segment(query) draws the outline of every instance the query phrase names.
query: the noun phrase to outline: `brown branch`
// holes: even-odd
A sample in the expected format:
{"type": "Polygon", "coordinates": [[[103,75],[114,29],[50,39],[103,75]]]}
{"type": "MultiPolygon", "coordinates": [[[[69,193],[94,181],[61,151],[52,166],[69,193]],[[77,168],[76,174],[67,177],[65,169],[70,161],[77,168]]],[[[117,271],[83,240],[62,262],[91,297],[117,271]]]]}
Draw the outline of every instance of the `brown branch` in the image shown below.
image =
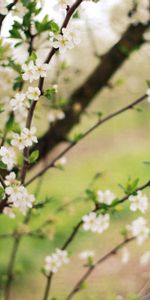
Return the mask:
{"type": "Polygon", "coordinates": [[[82,287],[82,285],[85,281],[98,266],[113,255],[117,254],[117,253],[120,249],[121,248],[132,241],[136,240],[135,239],[135,237],[131,237],[126,239],[122,242],[112,249],[105,255],[98,260],[97,261],[97,262],[90,267],[89,268],[77,283],[73,289],[70,293],[66,298],[65,300],[69,300],[73,298],[76,293],[79,292],[82,287]]]}
{"type": "Polygon", "coordinates": [[[81,116],[88,106],[93,100],[97,93],[99,93],[104,87],[108,85],[109,81],[114,74],[122,65],[129,57],[132,51],[140,47],[144,42],[143,38],[143,34],[149,26],[149,24],[145,25],[139,24],[135,26],[131,25],[126,31],[121,38],[106,54],[102,56],[100,61],[94,70],[91,74],[79,88],[75,91],[72,94],[69,98],[70,99],[69,104],[65,110],[65,119],[57,121],[53,126],[50,126],[47,132],[40,138],[39,137],[38,145],[34,146],[33,149],[38,149],[40,153],[39,160],[44,158],[49,152],[53,150],[55,146],[64,141],[67,140],[67,136],[71,130],[75,125],[79,123],[81,116]],[[80,110],[76,112],[75,107],[76,103],[79,103],[80,110]],[[125,55],[121,49],[127,49],[129,55],[125,55]]]}
{"type": "Polygon", "coordinates": [[[36,174],[28,181],[27,180],[26,186],[30,184],[36,179],[41,176],[49,169],[54,167],[57,160],[59,159],[67,153],[79,143],[79,141],[83,139],[98,127],[102,125],[102,124],[119,115],[130,109],[134,108],[137,104],[141,103],[147,96],[146,94],[142,96],[128,105],[112,113],[111,114],[95,123],[95,124],[82,134],[80,140],[76,141],[74,141],[67,146],[64,150],[53,159],[49,164],[36,174]]]}
{"type": "MultiPolygon", "coordinates": [[[[61,27],[61,33],[63,28],[66,28],[73,14],[81,3],[82,3],[83,0],[76,0],[74,4],[67,10],[67,13],[63,23],[61,27]]],[[[24,151],[24,159],[23,166],[21,172],[21,182],[24,183],[28,167],[28,162],[27,162],[29,154],[29,148],[26,148],[24,151]]],[[[32,104],[31,104],[27,118],[26,125],[27,128],[30,129],[33,117],[37,102],[35,101],[34,100],[32,104]]],[[[59,49],[52,48],[47,57],[44,63],[49,64],[51,60],[54,55],[59,49]]],[[[40,77],[38,87],[41,93],[41,95],[43,94],[44,78],[42,77],[40,77]]]]}

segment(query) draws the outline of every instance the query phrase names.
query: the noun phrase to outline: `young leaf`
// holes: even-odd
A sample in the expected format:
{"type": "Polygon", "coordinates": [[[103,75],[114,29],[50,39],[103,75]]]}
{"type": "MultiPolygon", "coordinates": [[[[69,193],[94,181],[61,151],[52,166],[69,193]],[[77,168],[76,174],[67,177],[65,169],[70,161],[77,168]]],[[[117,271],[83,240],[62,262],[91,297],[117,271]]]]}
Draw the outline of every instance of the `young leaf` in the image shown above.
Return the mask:
{"type": "Polygon", "coordinates": [[[4,196],[5,192],[4,188],[2,187],[0,187],[0,200],[2,200],[4,196]]]}
{"type": "Polygon", "coordinates": [[[6,170],[7,168],[6,164],[4,164],[1,160],[0,162],[0,169],[2,169],[6,170]]]}
{"type": "Polygon", "coordinates": [[[36,150],[32,152],[29,157],[29,161],[31,164],[35,163],[39,156],[39,150],[36,150]]]}

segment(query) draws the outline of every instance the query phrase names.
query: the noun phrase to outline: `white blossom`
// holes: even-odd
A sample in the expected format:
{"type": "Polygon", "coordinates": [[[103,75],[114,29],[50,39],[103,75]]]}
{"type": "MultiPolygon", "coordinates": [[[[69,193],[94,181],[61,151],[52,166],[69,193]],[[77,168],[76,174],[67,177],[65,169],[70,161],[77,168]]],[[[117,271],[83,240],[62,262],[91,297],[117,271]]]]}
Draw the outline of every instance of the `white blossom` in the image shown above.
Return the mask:
{"type": "Polygon", "coordinates": [[[46,77],[48,66],[49,65],[40,61],[42,60],[37,59],[36,62],[36,66],[35,66],[37,77],[38,75],[38,79],[40,77],[44,78],[42,77],[46,77]]]}
{"type": "Polygon", "coordinates": [[[55,273],[57,272],[62,265],[69,263],[69,261],[68,254],[66,250],[56,249],[56,251],[50,256],[46,256],[45,259],[44,269],[47,275],[51,274],[50,273],[50,272],[55,273]]]}
{"type": "Polygon", "coordinates": [[[55,162],[55,166],[58,167],[64,167],[66,165],[67,161],[66,157],[64,156],[62,157],[55,162]]]}
{"type": "Polygon", "coordinates": [[[124,247],[121,252],[121,260],[123,264],[127,264],[129,260],[130,256],[130,253],[127,247],[124,247]]]}
{"type": "Polygon", "coordinates": [[[3,214],[7,216],[12,219],[14,219],[16,217],[15,213],[14,213],[12,208],[8,207],[5,207],[3,210],[3,214]]]}
{"type": "Polygon", "coordinates": [[[26,96],[24,93],[17,93],[14,98],[13,97],[10,101],[10,105],[13,111],[20,109],[22,109],[23,106],[25,106],[25,103],[24,103],[26,96]]]}
{"type": "Polygon", "coordinates": [[[24,73],[23,73],[22,77],[25,81],[29,81],[31,82],[35,80],[37,80],[41,77],[46,77],[47,72],[48,64],[42,63],[41,60],[37,59],[35,63],[35,65],[33,61],[31,61],[27,64],[23,64],[22,68],[24,73]]]}
{"type": "Polygon", "coordinates": [[[138,244],[140,245],[148,238],[150,231],[149,227],[147,225],[147,220],[145,218],[141,217],[140,217],[135,220],[129,225],[127,225],[127,228],[130,232],[131,230],[132,235],[136,237],[137,241],[138,244]]]}
{"type": "Polygon", "coordinates": [[[79,254],[79,258],[83,260],[88,260],[89,258],[93,258],[95,256],[95,252],[90,250],[85,250],[87,251],[84,251],[79,254]]]}
{"type": "Polygon", "coordinates": [[[61,33],[59,34],[53,35],[51,33],[51,38],[50,38],[52,46],[56,49],[59,49],[60,52],[63,53],[67,50],[73,48],[80,43],[80,37],[79,30],[74,29],[72,30],[67,28],[63,28],[62,31],[62,35],[61,33]]]}
{"type": "Polygon", "coordinates": [[[28,12],[28,9],[23,5],[21,1],[18,1],[15,5],[15,9],[13,11],[13,15],[16,16],[21,17],[21,18],[25,16],[25,14],[29,13],[28,12]]]}
{"type": "Polygon", "coordinates": [[[25,127],[25,128],[22,129],[21,134],[14,133],[11,142],[12,145],[20,150],[22,150],[26,147],[28,147],[32,146],[33,143],[37,143],[37,137],[35,136],[36,130],[36,129],[37,128],[33,127],[30,129],[29,129],[25,127]]]}
{"type": "Polygon", "coordinates": [[[8,5],[6,1],[2,0],[0,0],[0,14],[5,15],[8,13],[7,5],[8,5]]]}
{"type": "Polygon", "coordinates": [[[69,263],[69,261],[68,254],[66,250],[56,249],[56,252],[55,252],[61,264],[61,265],[69,263]]]}
{"type": "Polygon", "coordinates": [[[0,160],[6,165],[8,170],[11,170],[14,166],[16,162],[16,155],[13,149],[11,148],[7,148],[3,146],[0,149],[0,160]]]}
{"type": "Polygon", "coordinates": [[[137,191],[137,195],[133,195],[129,196],[129,200],[131,204],[130,205],[130,209],[131,211],[135,211],[139,209],[142,213],[145,213],[148,208],[148,198],[145,194],[144,196],[141,191],[137,191]]]}
{"type": "Polygon", "coordinates": [[[24,128],[23,129],[21,133],[21,136],[24,142],[25,147],[29,147],[32,146],[33,143],[37,143],[38,141],[37,142],[37,137],[35,136],[36,130],[36,128],[34,127],[30,128],[32,129],[24,128]]]}
{"type": "Polygon", "coordinates": [[[97,193],[98,197],[98,202],[100,203],[104,203],[108,205],[111,205],[113,201],[116,197],[112,192],[108,190],[104,191],[104,192],[99,190],[97,193]]]}
{"type": "Polygon", "coordinates": [[[148,88],[146,92],[148,99],[149,104],[150,102],[150,88],[149,89],[148,88]]]}
{"type": "Polygon", "coordinates": [[[141,0],[143,1],[138,1],[137,5],[136,10],[133,14],[131,18],[131,22],[134,24],[136,24],[141,23],[145,25],[148,23],[150,17],[149,12],[149,0],[141,0]]]}
{"type": "Polygon", "coordinates": [[[150,251],[148,251],[144,253],[140,258],[140,264],[143,266],[148,265],[146,264],[150,263],[150,251]]]}
{"type": "Polygon", "coordinates": [[[29,87],[26,93],[27,97],[31,100],[38,101],[36,100],[40,100],[39,99],[41,92],[39,88],[37,87],[29,87]]]}
{"type": "Polygon", "coordinates": [[[11,207],[18,208],[24,216],[27,212],[27,210],[33,206],[33,202],[35,201],[34,195],[28,193],[27,189],[23,186],[18,183],[15,185],[13,185],[6,187],[5,192],[8,196],[8,203],[9,203],[11,207]]]}
{"type": "Polygon", "coordinates": [[[8,174],[5,178],[5,182],[4,180],[6,186],[16,185],[18,182],[16,178],[16,176],[15,172],[10,172],[9,175],[8,174]]]}
{"type": "Polygon", "coordinates": [[[23,80],[33,82],[31,81],[36,80],[40,77],[36,75],[38,74],[36,72],[36,67],[33,62],[34,61],[30,61],[28,64],[23,64],[22,68],[24,73],[23,74],[22,76],[23,80]]]}
{"type": "Polygon", "coordinates": [[[85,231],[89,231],[89,230],[93,232],[101,233],[105,231],[109,226],[109,221],[110,217],[109,214],[101,215],[97,216],[95,212],[92,212],[88,215],[83,216],[82,221],[83,219],[83,228],[85,231]]]}
{"type": "Polygon", "coordinates": [[[19,150],[23,150],[25,147],[25,142],[22,136],[22,135],[15,133],[14,132],[13,137],[11,141],[11,145],[19,149],[19,150]]]}
{"type": "Polygon", "coordinates": [[[65,114],[62,110],[58,109],[53,109],[48,113],[47,117],[49,122],[52,123],[58,120],[61,120],[65,118],[65,114]]]}
{"type": "Polygon", "coordinates": [[[102,233],[107,229],[108,229],[109,225],[110,218],[109,214],[104,214],[106,215],[99,215],[97,218],[97,232],[101,234],[102,233]]]}
{"type": "Polygon", "coordinates": [[[14,112],[15,116],[15,119],[18,124],[19,122],[20,127],[23,128],[25,127],[27,117],[28,113],[28,111],[26,107],[23,107],[19,109],[14,112]]]}
{"type": "Polygon", "coordinates": [[[83,223],[83,229],[86,231],[92,230],[90,231],[95,232],[97,231],[97,224],[96,219],[97,221],[97,216],[95,212],[92,212],[88,215],[86,215],[82,217],[83,223]]]}

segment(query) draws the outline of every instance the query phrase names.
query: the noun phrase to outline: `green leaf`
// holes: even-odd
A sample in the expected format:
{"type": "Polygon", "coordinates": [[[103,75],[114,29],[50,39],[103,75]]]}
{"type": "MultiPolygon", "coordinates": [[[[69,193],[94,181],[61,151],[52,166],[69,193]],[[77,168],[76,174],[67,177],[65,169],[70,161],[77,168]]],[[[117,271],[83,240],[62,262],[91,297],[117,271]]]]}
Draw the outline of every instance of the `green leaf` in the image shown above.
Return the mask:
{"type": "Polygon", "coordinates": [[[12,59],[10,59],[9,62],[9,66],[14,70],[20,74],[21,74],[22,70],[21,65],[17,63],[12,59]]]}
{"type": "Polygon", "coordinates": [[[35,62],[37,60],[37,56],[36,52],[32,51],[32,52],[29,58],[28,62],[31,61],[35,62]]]}
{"type": "Polygon", "coordinates": [[[3,113],[5,111],[4,108],[3,104],[0,104],[0,113],[3,113]]]}
{"type": "Polygon", "coordinates": [[[91,267],[93,264],[93,257],[89,256],[87,259],[87,267],[91,267]]]}
{"type": "Polygon", "coordinates": [[[83,137],[83,134],[82,133],[79,133],[75,134],[73,138],[73,142],[75,142],[75,143],[80,141],[83,137]]]}
{"type": "Polygon", "coordinates": [[[35,163],[39,156],[39,150],[36,150],[32,152],[29,157],[29,161],[31,164],[35,163]]]}
{"type": "Polygon", "coordinates": [[[14,91],[19,90],[21,90],[23,86],[23,81],[21,76],[18,76],[18,78],[17,76],[13,85],[13,89],[14,91]]]}
{"type": "Polygon", "coordinates": [[[80,17],[79,11],[76,11],[73,16],[74,19],[79,19],[80,17]]]}
{"type": "Polygon", "coordinates": [[[135,194],[138,186],[139,180],[139,178],[137,178],[133,180],[130,178],[129,178],[126,185],[124,186],[120,185],[124,191],[127,195],[134,194],[135,194]]]}
{"type": "Polygon", "coordinates": [[[147,83],[148,88],[150,88],[150,80],[146,80],[146,85],[147,83]]]}
{"type": "Polygon", "coordinates": [[[120,46],[119,49],[121,53],[127,57],[129,56],[129,52],[128,48],[124,46],[120,46]]]}
{"type": "Polygon", "coordinates": [[[54,95],[56,94],[56,89],[52,87],[52,88],[47,89],[44,93],[44,95],[48,100],[52,100],[54,95]]]}
{"type": "Polygon", "coordinates": [[[124,229],[121,229],[120,234],[121,232],[121,234],[125,239],[127,237],[128,231],[126,228],[122,228],[124,229]]]}
{"type": "Polygon", "coordinates": [[[0,169],[6,170],[7,169],[7,165],[5,164],[1,161],[0,162],[0,169]]]}
{"type": "Polygon", "coordinates": [[[87,282],[85,281],[84,281],[80,284],[79,288],[80,290],[83,289],[87,288],[88,286],[87,282]]]}
{"type": "MultiPolygon", "coordinates": [[[[53,29],[53,25],[55,27],[58,26],[55,22],[51,20],[50,21],[48,15],[46,15],[43,19],[43,20],[39,22],[40,21],[36,21],[35,24],[36,29],[38,32],[39,33],[46,31],[52,31],[54,32],[56,30],[56,28],[54,28],[54,31],[51,29],[53,29]],[[53,24],[55,23],[55,25],[53,24]]],[[[57,29],[57,30],[59,30],[59,26],[57,29]]]]}
{"type": "Polygon", "coordinates": [[[95,204],[97,201],[97,197],[96,192],[90,189],[86,189],[85,192],[86,196],[88,200],[92,200],[95,204]]]}
{"type": "Polygon", "coordinates": [[[2,200],[5,194],[5,191],[3,187],[0,187],[0,200],[2,200]]]}
{"type": "Polygon", "coordinates": [[[5,126],[6,131],[11,131],[13,127],[14,119],[14,115],[12,114],[10,114],[5,126]]]}
{"type": "Polygon", "coordinates": [[[57,23],[52,20],[51,21],[51,31],[55,33],[59,33],[60,31],[60,29],[57,23]]]}

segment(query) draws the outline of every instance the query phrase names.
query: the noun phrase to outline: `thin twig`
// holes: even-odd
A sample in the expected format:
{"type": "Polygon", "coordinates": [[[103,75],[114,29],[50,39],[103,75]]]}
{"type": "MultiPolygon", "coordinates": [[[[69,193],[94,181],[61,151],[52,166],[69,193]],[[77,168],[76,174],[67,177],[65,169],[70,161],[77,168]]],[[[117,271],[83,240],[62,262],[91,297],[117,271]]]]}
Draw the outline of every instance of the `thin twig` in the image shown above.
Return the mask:
{"type": "Polygon", "coordinates": [[[111,250],[105,255],[98,260],[97,261],[97,262],[90,267],[89,268],[77,283],[73,289],[70,293],[66,298],[65,300],[69,300],[72,299],[75,294],[81,290],[82,285],[85,281],[97,267],[98,266],[113,255],[117,253],[120,249],[121,248],[128,243],[135,240],[135,237],[131,237],[126,239],[111,250]]]}
{"type": "Polygon", "coordinates": [[[56,161],[62,157],[67,153],[73,148],[82,140],[97,128],[106,122],[123,113],[126,111],[127,111],[134,108],[137,104],[141,103],[147,96],[146,94],[142,96],[128,105],[112,113],[106,117],[102,119],[97,122],[91,127],[86,131],[83,133],[78,141],[74,141],[71,143],[59,154],[45,167],[26,182],[26,186],[30,184],[36,179],[44,174],[47,170],[55,166],[56,161]]]}
{"type": "MultiPolygon", "coordinates": [[[[76,225],[73,229],[71,233],[64,243],[62,247],[60,248],[63,250],[65,250],[69,246],[76,236],[79,230],[83,223],[82,218],[76,225]]],[[[143,190],[148,187],[150,186],[150,180],[148,181],[143,185],[136,189],[134,192],[137,192],[139,190],[143,190]]],[[[117,201],[116,202],[115,206],[117,206],[117,205],[122,203],[125,202],[132,193],[130,194],[125,196],[119,200],[117,201]]],[[[49,276],[47,276],[47,283],[46,287],[47,286],[51,287],[50,286],[52,282],[53,273],[51,272],[49,276]]],[[[92,211],[93,212],[97,212],[101,207],[100,205],[96,206],[92,211]]],[[[112,207],[110,204],[109,209],[113,208],[112,207]]],[[[47,298],[42,299],[45,300],[47,300],[47,298]]],[[[113,206],[114,208],[114,205],[113,206]]]]}

